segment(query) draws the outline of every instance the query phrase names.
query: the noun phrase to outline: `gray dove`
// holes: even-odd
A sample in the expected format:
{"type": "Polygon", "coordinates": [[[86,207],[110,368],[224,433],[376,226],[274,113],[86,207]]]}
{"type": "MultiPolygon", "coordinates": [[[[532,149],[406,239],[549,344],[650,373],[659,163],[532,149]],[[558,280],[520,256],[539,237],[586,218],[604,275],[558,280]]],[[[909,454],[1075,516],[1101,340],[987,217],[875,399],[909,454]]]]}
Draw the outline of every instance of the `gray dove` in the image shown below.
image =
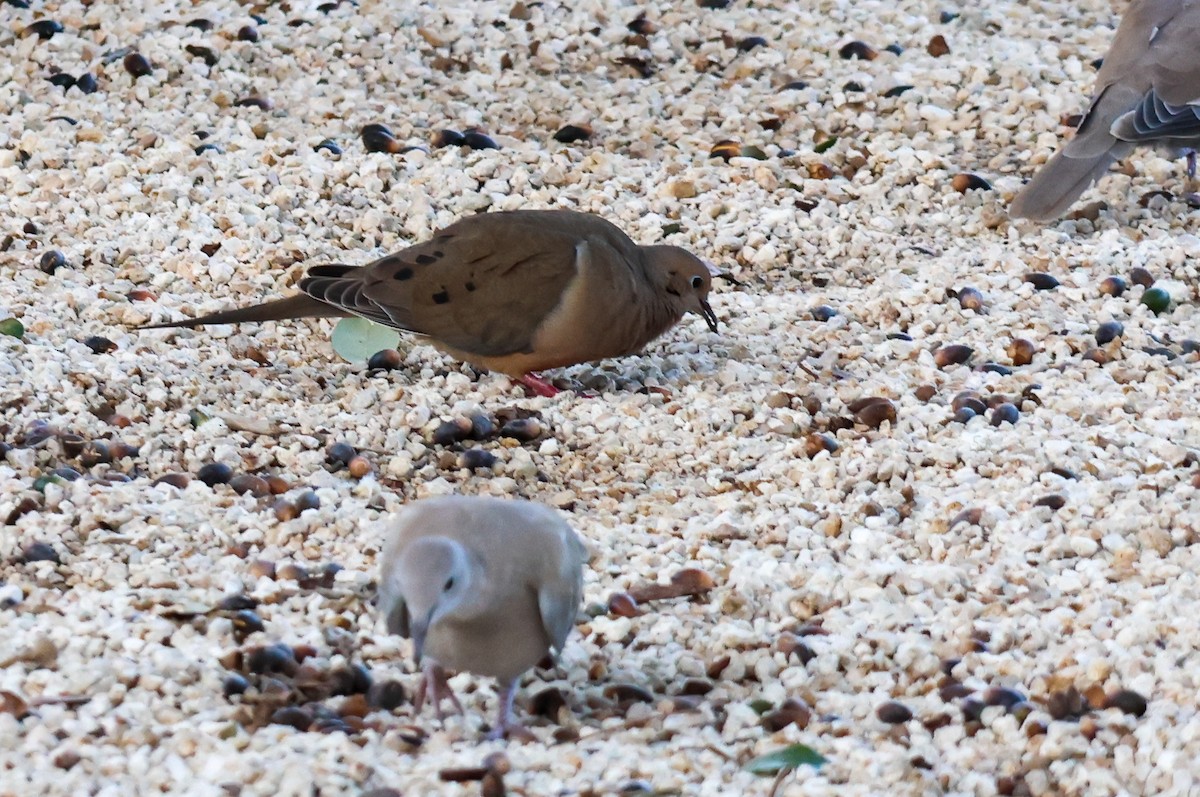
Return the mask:
{"type": "MultiPolygon", "coordinates": [[[[1010,216],[1046,220],[1061,216],[1075,200],[1115,162],[1129,154],[1136,145],[1149,144],[1188,150],[1200,144],[1200,0],[1134,0],[1128,7],[1095,80],[1098,90],[1073,139],[1049,160],[1022,189],[1010,205],[1010,216]]],[[[1194,153],[1189,153],[1189,176],[1195,173],[1194,153]]]]}
{"type": "Polygon", "coordinates": [[[552,651],[560,653],[573,626],[582,597],[582,569],[588,550],[556,510],[526,501],[479,497],[451,496],[417,501],[401,510],[390,529],[382,557],[378,607],[390,632],[410,638],[423,674],[414,705],[419,713],[428,694],[440,718],[442,701],[448,698],[461,713],[462,707],[447,684],[445,668],[496,678],[502,686],[499,718],[490,736],[529,735],[514,719],[512,709],[518,678],[552,651]]]}

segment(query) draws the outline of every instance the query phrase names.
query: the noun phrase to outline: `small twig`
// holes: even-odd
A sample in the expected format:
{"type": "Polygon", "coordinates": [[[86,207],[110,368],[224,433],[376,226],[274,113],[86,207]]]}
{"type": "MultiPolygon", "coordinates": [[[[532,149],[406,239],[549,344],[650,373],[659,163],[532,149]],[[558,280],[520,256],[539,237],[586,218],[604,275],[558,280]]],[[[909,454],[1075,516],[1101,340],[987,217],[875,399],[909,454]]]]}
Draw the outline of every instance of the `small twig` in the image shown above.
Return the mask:
{"type": "Polygon", "coordinates": [[[793,767],[784,767],[776,777],[769,792],[768,797],[775,797],[782,783],[788,775],[795,771],[793,767]]]}

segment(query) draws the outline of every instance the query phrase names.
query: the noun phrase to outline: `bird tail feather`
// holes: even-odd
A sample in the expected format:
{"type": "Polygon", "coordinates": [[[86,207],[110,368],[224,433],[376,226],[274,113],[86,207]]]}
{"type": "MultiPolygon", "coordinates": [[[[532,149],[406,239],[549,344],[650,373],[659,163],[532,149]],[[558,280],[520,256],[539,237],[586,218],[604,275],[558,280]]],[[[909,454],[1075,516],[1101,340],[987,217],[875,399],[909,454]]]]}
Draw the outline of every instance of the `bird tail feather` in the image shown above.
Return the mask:
{"type": "Polygon", "coordinates": [[[301,293],[292,296],[255,305],[218,312],[194,318],[144,326],[143,329],[172,328],[191,328],[203,325],[232,324],[314,317],[326,317],[347,315],[344,311],[301,293]]]}
{"type": "Polygon", "coordinates": [[[1060,217],[1078,197],[1093,183],[1100,178],[1121,155],[1120,147],[1113,147],[1098,155],[1084,158],[1071,157],[1063,151],[1056,153],[1034,176],[1015,197],[1009,208],[1009,216],[1042,221],[1060,217]]]}

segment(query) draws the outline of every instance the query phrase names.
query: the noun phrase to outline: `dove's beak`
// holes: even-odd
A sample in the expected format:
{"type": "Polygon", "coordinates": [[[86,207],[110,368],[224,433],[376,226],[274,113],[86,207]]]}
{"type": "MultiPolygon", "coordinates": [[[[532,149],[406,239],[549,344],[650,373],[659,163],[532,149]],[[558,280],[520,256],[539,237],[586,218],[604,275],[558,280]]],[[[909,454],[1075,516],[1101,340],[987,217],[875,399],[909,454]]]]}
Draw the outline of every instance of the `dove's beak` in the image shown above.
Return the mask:
{"type": "Polygon", "coordinates": [[[419,664],[423,657],[423,651],[429,626],[431,621],[433,612],[431,611],[427,617],[420,621],[413,623],[411,631],[415,661],[419,664]]]}
{"type": "Polygon", "coordinates": [[[718,321],[714,311],[706,300],[700,300],[700,315],[703,317],[711,331],[718,332],[719,328],[718,321]]]}

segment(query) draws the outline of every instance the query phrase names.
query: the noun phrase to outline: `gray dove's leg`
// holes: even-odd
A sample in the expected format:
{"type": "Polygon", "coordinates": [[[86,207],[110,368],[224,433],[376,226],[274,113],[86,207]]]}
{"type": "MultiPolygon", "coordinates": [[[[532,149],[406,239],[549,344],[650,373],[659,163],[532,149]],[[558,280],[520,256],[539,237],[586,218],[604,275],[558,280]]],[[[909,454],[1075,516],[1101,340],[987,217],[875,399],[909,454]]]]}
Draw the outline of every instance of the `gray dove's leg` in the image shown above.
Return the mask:
{"type": "Polygon", "coordinates": [[[500,698],[500,706],[498,719],[496,725],[487,735],[488,739],[515,738],[524,741],[536,741],[536,737],[514,718],[513,705],[517,687],[517,678],[511,681],[504,685],[500,698]]]}
{"type": "Polygon", "coordinates": [[[1197,153],[1195,149],[1189,149],[1186,150],[1187,174],[1190,179],[1194,179],[1196,174],[1197,162],[1197,153]]]}
{"type": "Polygon", "coordinates": [[[438,663],[430,662],[423,667],[421,681],[418,686],[414,699],[414,710],[418,715],[423,707],[427,693],[429,695],[439,721],[446,718],[441,706],[443,700],[448,698],[458,713],[463,713],[463,708],[448,683],[445,670],[438,663]]]}
{"type": "Polygon", "coordinates": [[[547,380],[532,372],[528,372],[517,381],[523,386],[535,395],[545,397],[554,397],[560,392],[556,387],[547,380]]]}

